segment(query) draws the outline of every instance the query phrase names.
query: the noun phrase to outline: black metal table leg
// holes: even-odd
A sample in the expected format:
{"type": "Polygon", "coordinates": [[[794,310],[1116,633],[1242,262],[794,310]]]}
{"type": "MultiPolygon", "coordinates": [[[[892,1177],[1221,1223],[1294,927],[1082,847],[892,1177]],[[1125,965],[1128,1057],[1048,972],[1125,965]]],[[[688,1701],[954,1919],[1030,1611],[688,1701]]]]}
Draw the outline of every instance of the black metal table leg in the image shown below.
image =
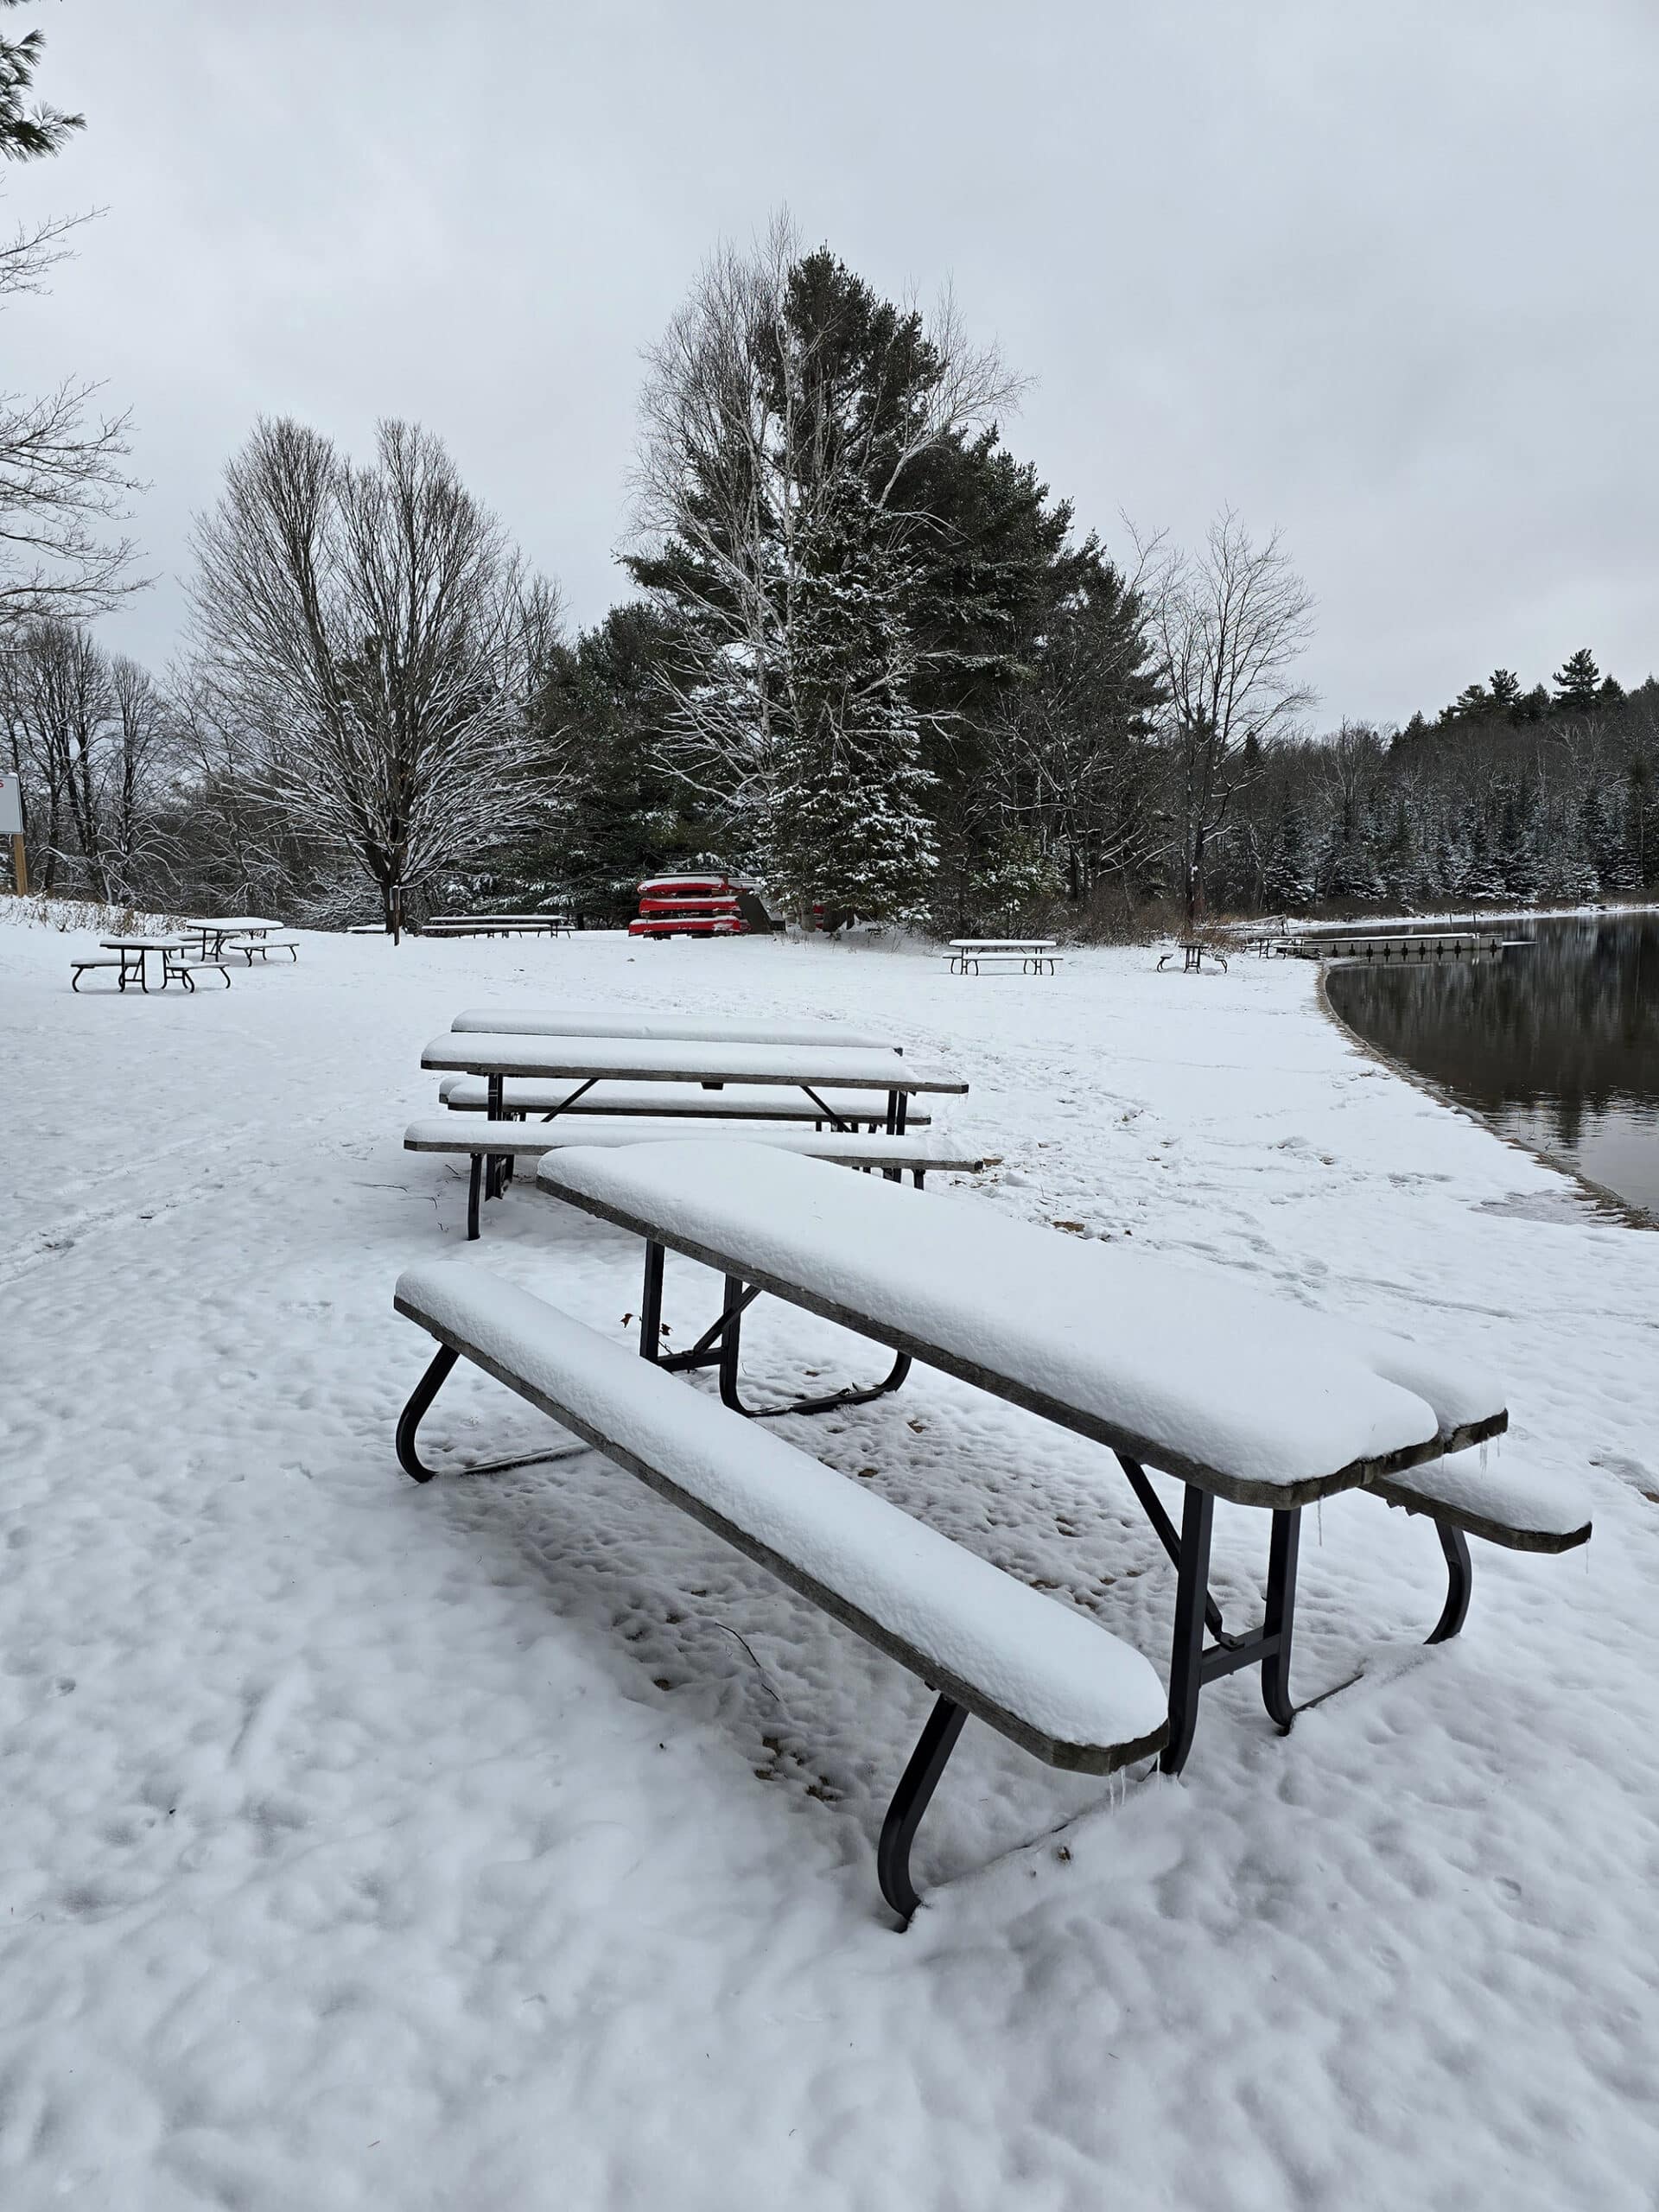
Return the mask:
{"type": "Polygon", "coordinates": [[[400,1465],[413,1480],[423,1483],[431,1480],[436,1471],[426,1466],[420,1459],[415,1440],[418,1426],[458,1360],[459,1354],[448,1345],[441,1346],[420,1379],[400,1415],[396,1432],[396,1450],[400,1465]]]}
{"type": "Polygon", "coordinates": [[[884,1821],[877,1851],[878,1876],[883,1897],[906,1927],[920,1901],[909,1873],[909,1854],[913,1838],[968,1717],[966,1709],[944,1695],[939,1697],[902,1777],[884,1821]]]}
{"type": "MultiPolygon", "coordinates": [[[[1115,1453],[1147,1519],[1172,1561],[1179,1567],[1181,1557],[1181,1541],[1141,1464],[1120,1450],[1115,1453]]],[[[1219,1605],[1206,1588],[1205,1594],[1205,1622],[1211,1634],[1219,1639],[1224,1635],[1224,1620],[1219,1605]]]]}
{"type": "Polygon", "coordinates": [[[641,1357],[654,1362],[658,1358],[661,1331],[661,1313],[665,1249],[659,1243],[648,1241],[645,1246],[645,1266],[639,1324],[639,1350],[641,1357]]]}
{"type": "MultiPolygon", "coordinates": [[[[813,1086],[803,1083],[800,1088],[814,1106],[828,1122],[833,1133],[856,1134],[856,1121],[849,1119],[832,1111],[813,1086]]],[[[815,1120],[815,1130],[822,1124],[815,1120]]],[[[705,1087],[716,1088],[721,1086],[711,1085],[705,1087]]]]}
{"type": "Polygon", "coordinates": [[[719,1390],[723,1404],[750,1419],[766,1419],[791,1414],[811,1414],[868,1402],[900,1387],[911,1370],[910,1356],[899,1354],[890,1372],[878,1384],[756,1408],[743,1403],[739,1380],[742,1314],[759,1294],[759,1287],[746,1287],[740,1277],[728,1275],[724,1280],[722,1312],[719,1320],[692,1351],[665,1364],[692,1364],[717,1331],[719,1334],[719,1390]]]}
{"type": "MultiPolygon", "coordinates": [[[[401,1465],[412,1480],[423,1484],[434,1479],[439,1471],[427,1466],[420,1458],[416,1440],[418,1427],[461,1356],[449,1346],[441,1345],[422,1376],[399,1417],[396,1431],[396,1452],[401,1465]]],[[[578,1455],[590,1448],[578,1440],[532,1452],[453,1469],[454,1474],[475,1476],[518,1471],[578,1455]]]]}
{"type": "Polygon", "coordinates": [[[1190,1752],[1196,1726],[1202,1682],[1205,1604],[1215,1501],[1211,1494],[1190,1483],[1185,1491],[1169,1685],[1170,1736],[1160,1758],[1163,1772],[1178,1775],[1190,1752]]]}
{"type": "MultiPolygon", "coordinates": [[[[505,1118],[504,1100],[504,1077],[492,1073],[487,1078],[486,1119],[493,1122],[505,1118]]],[[[487,1157],[483,1194],[487,1200],[493,1200],[500,1195],[501,1188],[499,1155],[492,1154],[487,1157]]]]}
{"type": "Polygon", "coordinates": [[[1298,1560],[1300,1510],[1274,1510],[1272,1526],[1263,1637],[1269,1648],[1262,1662],[1261,1678],[1263,1701],[1268,1713],[1282,1732],[1289,1732],[1295,1713],[1288,1691],[1298,1560]]]}
{"type": "Polygon", "coordinates": [[[727,1274],[722,1282],[722,1325],[719,1339],[718,1384],[721,1399],[731,1409],[745,1413],[739,1389],[739,1362],[741,1334],[741,1319],[746,1287],[741,1278],[727,1274]]]}
{"type": "Polygon", "coordinates": [[[1426,1642],[1431,1644],[1451,1639],[1459,1632],[1465,1619],[1471,1599],[1472,1582],[1471,1561],[1465,1533],[1450,1523],[1437,1519],[1434,1523],[1448,1571],[1448,1591],[1440,1617],[1426,1642]]]}
{"type": "Polygon", "coordinates": [[[1288,1732],[1294,1717],[1288,1684],[1293,1634],[1300,1516],[1300,1509],[1277,1510],[1273,1515],[1265,1618],[1255,1634],[1224,1635],[1205,1648],[1202,1639],[1213,1518],[1213,1497],[1189,1484],[1185,1491],[1170,1682],[1170,1740],[1161,1758],[1165,1772],[1179,1773],[1190,1751],[1196,1726],[1200,1693],[1204,1685],[1251,1665],[1260,1666],[1262,1698],[1268,1713],[1282,1731],[1288,1732]]]}

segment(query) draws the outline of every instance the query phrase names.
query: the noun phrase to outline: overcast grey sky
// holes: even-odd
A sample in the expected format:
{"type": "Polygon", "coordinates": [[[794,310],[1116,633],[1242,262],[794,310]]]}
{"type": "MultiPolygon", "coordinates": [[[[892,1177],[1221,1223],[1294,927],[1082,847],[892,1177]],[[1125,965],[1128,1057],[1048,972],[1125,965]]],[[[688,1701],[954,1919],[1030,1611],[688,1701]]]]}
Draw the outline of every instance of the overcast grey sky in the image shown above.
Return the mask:
{"type": "Polygon", "coordinates": [[[135,413],[138,534],[161,581],[104,634],[158,664],[178,640],[188,524],[259,410],[290,412],[361,450],[379,414],[412,416],[436,431],[584,622],[616,598],[639,358],[717,238],[749,238],[780,204],[879,288],[931,293],[949,276],[970,326],[1034,380],[1007,438],[1121,551],[1120,512],[1191,539],[1224,499],[1260,531],[1278,524],[1320,605],[1310,667],[1324,722],[1433,709],[1501,662],[1536,682],[1581,643],[1627,682],[1659,667],[1659,6],[1655,0],[1389,0],[1045,3],[589,0],[39,0],[12,20],[46,29],[45,95],[89,117],[69,152],[0,177],[10,217],[102,204],[50,296],[11,308],[0,381],[25,391],[78,371],[135,413]]]}

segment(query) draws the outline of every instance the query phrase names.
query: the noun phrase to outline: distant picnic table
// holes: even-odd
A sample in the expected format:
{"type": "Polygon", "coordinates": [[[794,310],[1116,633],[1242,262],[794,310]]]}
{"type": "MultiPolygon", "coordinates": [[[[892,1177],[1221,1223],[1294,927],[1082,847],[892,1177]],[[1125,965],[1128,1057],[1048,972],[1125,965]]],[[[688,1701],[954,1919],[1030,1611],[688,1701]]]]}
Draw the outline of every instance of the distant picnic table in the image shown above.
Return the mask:
{"type": "MultiPolygon", "coordinates": [[[[175,934],[134,934],[108,936],[99,939],[101,950],[116,955],[118,988],[124,991],[135,982],[146,995],[150,991],[149,963],[152,955],[159,959],[160,973],[156,988],[164,990],[171,982],[179,982],[190,988],[179,966],[188,948],[183,938],[175,934]]],[[[78,971],[109,963],[75,963],[78,971]]],[[[79,972],[72,977],[72,989],[79,982],[79,972]]]]}
{"type": "Polygon", "coordinates": [[[1176,946],[1161,954],[1157,963],[1159,970],[1179,951],[1183,957],[1183,972],[1201,972],[1203,961],[1206,955],[1226,972],[1228,964],[1225,952],[1213,942],[1206,939],[1178,940],[1176,946]]]}
{"type": "Polygon", "coordinates": [[[948,962],[950,973],[977,975],[984,966],[1018,965],[1025,974],[1053,973],[1060,959],[1057,940],[1031,938],[992,940],[964,939],[950,940],[948,962]]]}
{"type": "Polygon", "coordinates": [[[574,934],[575,920],[569,913],[543,913],[430,917],[422,926],[422,934],[435,937],[541,935],[553,936],[574,934]]]}
{"type": "Polygon", "coordinates": [[[261,938],[284,929],[282,922],[270,918],[246,916],[212,918],[190,918],[181,925],[185,934],[200,939],[204,955],[214,954],[228,938],[244,937],[261,938]]]}

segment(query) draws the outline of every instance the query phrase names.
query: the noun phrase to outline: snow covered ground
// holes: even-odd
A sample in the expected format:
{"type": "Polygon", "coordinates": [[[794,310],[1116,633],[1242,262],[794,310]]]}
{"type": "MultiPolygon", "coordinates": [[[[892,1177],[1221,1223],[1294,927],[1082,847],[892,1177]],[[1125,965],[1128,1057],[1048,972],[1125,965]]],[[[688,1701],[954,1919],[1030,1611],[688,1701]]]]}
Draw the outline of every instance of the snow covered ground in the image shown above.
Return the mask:
{"type": "MultiPolygon", "coordinates": [[[[68,992],[69,937],[0,928],[3,1216],[0,1245],[4,1822],[0,1830],[0,2205],[126,2212],[976,2208],[1033,2212],[1659,2205],[1659,1238],[1600,1218],[1561,1178],[1376,1065],[1319,1012],[1308,969],[1236,960],[1225,976],[1157,974],[1146,951],[1080,953],[1057,979],[950,978],[919,955],[823,945],[304,940],[301,958],[191,998],[68,992]],[[404,1154],[400,1131],[435,1095],[417,1052],[460,1006],[505,997],[885,1025],[966,1072],[973,1090],[939,1119],[1000,1156],[978,1202],[1186,1260],[1478,1360],[1509,1378],[1514,1464],[1588,1479],[1596,1539],[1563,1560],[1478,1551],[1474,1610],[1458,1643],[1422,1650],[1444,1585],[1432,1531],[1363,1497],[1330,1502],[1305,1530],[1296,1694],[1365,1676],[1277,1738],[1246,1675],[1211,1689],[1185,1777],[1103,1783],[1053,1773],[970,1725],[917,1847],[926,1908],[900,1938],[875,1895],[873,1835],[929,1699],[920,1686],[591,1454],[499,1477],[411,1486],[391,1456],[392,1421],[430,1346],[390,1305],[400,1266],[460,1249],[466,1185],[453,1164],[404,1154]]],[[[786,1429],[808,1449],[1165,1660],[1173,1576],[1104,1454],[921,1371],[895,1399],[786,1429]]],[[[622,1235],[518,1191],[489,1211],[479,1257],[620,1337],[639,1292],[637,1249],[622,1235]]],[[[806,1317],[762,1306],[746,1332],[746,1372],[759,1385],[868,1371],[870,1351],[806,1317]]],[[[426,1433],[453,1460],[534,1448],[545,1426],[475,1373],[451,1383],[426,1433]]],[[[1218,1510],[1217,1592],[1242,1624],[1261,1602],[1262,1517],[1218,1510]]],[[[671,1262],[666,1313],[683,1339],[709,1318],[713,1285],[671,1262]]]]}

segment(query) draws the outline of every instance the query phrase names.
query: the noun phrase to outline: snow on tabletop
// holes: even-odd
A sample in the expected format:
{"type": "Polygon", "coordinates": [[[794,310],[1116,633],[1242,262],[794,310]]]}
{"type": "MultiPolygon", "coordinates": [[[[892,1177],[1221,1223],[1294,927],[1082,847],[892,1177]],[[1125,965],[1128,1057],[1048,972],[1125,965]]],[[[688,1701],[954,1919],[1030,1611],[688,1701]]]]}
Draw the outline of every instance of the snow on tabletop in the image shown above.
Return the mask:
{"type": "Polygon", "coordinates": [[[790,1022],[754,1022],[709,1017],[651,1015],[624,1008],[575,1010],[512,1005],[467,1008],[453,1018],[453,1032],[537,1035],[601,1037],[828,1046],[838,1048],[884,1050],[895,1048],[893,1037],[838,1024],[790,1022]]]}
{"type": "Polygon", "coordinates": [[[1058,1743],[1102,1746],[1141,1739],[1157,1730],[1166,1715],[1166,1697],[1147,1659],[1075,1611],[1043,1597],[805,1453],[529,1294],[465,1260],[415,1265],[398,1277],[396,1298],[454,1334],[692,1494],[737,1528],[792,1562],[899,1638],[1058,1743]]]}
{"type": "Polygon", "coordinates": [[[1263,1295],[1224,1273],[1177,1267],[1142,1253],[1009,1220],[982,1205],[869,1179],[847,1185],[816,1163],[750,1144],[673,1141],[614,1154],[572,1149],[543,1159],[537,1179],[550,1193],[585,1193],[745,1265],[1042,1393],[1148,1444],[1240,1483],[1291,1485],[1412,1446],[1503,1409],[1503,1390],[1478,1369],[1263,1295]]]}
{"type": "Polygon", "coordinates": [[[914,1064],[896,1053],[828,1046],[798,1046],[681,1040],[518,1036],[452,1031],[430,1039],[421,1057],[421,1066],[433,1070],[462,1068],[470,1072],[608,1077],[663,1072],[673,1078],[843,1085],[864,1089],[938,1089],[964,1092],[969,1085],[946,1069],[914,1064]]]}

